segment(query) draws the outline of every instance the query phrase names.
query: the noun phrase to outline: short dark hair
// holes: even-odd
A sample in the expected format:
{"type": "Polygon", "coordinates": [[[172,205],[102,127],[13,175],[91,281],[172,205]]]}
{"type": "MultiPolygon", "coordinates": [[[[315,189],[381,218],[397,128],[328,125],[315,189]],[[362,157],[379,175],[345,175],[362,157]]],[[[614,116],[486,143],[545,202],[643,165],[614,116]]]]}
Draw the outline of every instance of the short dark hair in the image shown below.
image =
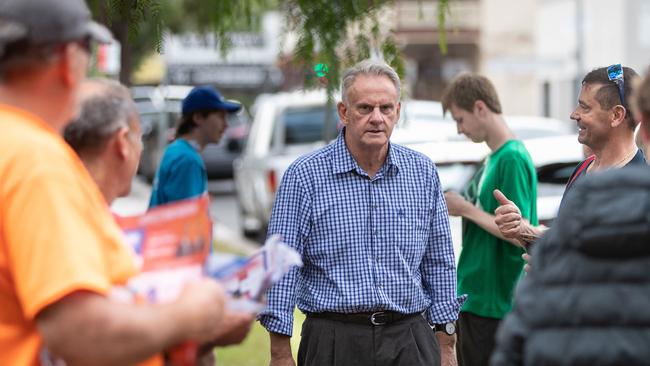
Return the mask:
{"type": "MultiPolygon", "coordinates": [[[[623,105],[619,94],[617,85],[614,81],[610,81],[608,76],[607,67],[599,67],[586,74],[582,81],[582,85],[602,85],[596,94],[595,98],[602,109],[610,109],[617,105],[623,105]]],[[[637,127],[629,106],[629,98],[631,98],[633,91],[633,80],[640,76],[631,68],[627,67],[623,67],[624,85],[624,90],[626,102],[624,106],[626,109],[626,113],[625,117],[629,128],[633,130],[637,127]]]]}
{"type": "Polygon", "coordinates": [[[452,104],[467,111],[473,111],[476,101],[482,100],[491,111],[498,114],[502,114],[502,108],[495,88],[491,81],[486,77],[475,73],[463,73],[454,78],[448,87],[444,91],[442,98],[443,113],[445,113],[450,109],[452,104]]]}
{"type": "Polygon", "coordinates": [[[218,111],[216,110],[201,110],[199,111],[195,111],[181,115],[179,122],[176,129],[176,137],[189,133],[197,127],[196,123],[194,121],[194,115],[198,114],[202,117],[207,117],[211,113],[218,111]]]}
{"type": "Polygon", "coordinates": [[[111,136],[122,127],[127,127],[131,119],[137,116],[137,110],[127,88],[115,81],[104,79],[93,79],[86,82],[97,84],[100,88],[89,96],[82,96],[79,116],[65,127],[64,138],[73,149],[80,155],[84,154],[95,155],[103,151],[111,136]]]}

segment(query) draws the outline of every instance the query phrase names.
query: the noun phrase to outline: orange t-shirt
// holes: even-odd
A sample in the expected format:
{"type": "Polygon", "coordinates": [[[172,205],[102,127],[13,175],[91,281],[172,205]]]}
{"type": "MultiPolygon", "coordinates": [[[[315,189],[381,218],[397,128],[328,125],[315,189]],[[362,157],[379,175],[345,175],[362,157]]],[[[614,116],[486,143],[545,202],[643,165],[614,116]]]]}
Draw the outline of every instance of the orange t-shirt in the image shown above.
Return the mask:
{"type": "Polygon", "coordinates": [[[134,263],[130,253],[124,244],[121,232],[117,226],[100,191],[76,154],[57,133],[36,116],[6,105],[0,105],[0,214],[0,365],[39,365],[38,356],[43,344],[35,323],[35,316],[47,306],[78,290],[86,290],[106,295],[114,285],[124,284],[127,279],[135,274],[134,263]]]}

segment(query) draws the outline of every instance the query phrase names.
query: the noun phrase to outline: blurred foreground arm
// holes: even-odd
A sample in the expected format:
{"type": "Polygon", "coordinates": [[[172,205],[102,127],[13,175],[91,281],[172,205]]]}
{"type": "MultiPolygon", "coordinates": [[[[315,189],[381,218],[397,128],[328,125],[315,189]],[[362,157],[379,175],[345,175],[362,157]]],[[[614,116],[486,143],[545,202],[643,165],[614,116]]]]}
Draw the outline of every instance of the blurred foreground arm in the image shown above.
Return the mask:
{"type": "Polygon", "coordinates": [[[248,312],[242,312],[229,309],[227,304],[224,310],[223,319],[218,327],[215,338],[209,343],[212,347],[223,346],[227,346],[241,343],[245,339],[249,332],[252,324],[255,319],[255,314],[248,312]]]}
{"type": "Polygon", "coordinates": [[[188,284],[175,302],[157,305],[135,305],[118,303],[106,297],[90,292],[76,292],[67,296],[46,308],[37,315],[36,323],[45,344],[53,354],[65,360],[68,365],[129,365],[145,359],[170,347],[187,340],[193,340],[201,343],[212,342],[223,333],[221,328],[224,309],[225,295],[222,286],[212,280],[204,280],[199,282],[188,284]]]}

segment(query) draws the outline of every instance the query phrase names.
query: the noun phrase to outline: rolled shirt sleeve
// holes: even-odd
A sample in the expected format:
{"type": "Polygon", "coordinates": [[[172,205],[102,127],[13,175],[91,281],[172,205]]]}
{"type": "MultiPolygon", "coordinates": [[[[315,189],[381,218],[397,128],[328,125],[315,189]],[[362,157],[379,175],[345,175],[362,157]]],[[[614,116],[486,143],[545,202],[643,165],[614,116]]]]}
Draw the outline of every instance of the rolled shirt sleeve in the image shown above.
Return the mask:
{"type": "Polygon", "coordinates": [[[433,197],[432,202],[431,229],[427,247],[420,266],[424,291],[429,297],[432,304],[425,313],[430,324],[438,324],[456,320],[467,295],[457,296],[457,284],[455,258],[451,236],[448,212],[437,171],[434,171],[430,189],[433,197]]]}
{"type": "MultiPolygon", "coordinates": [[[[285,243],[294,249],[302,256],[305,242],[309,233],[309,226],[311,206],[311,200],[301,180],[298,167],[294,164],[286,171],[276,196],[268,229],[268,235],[280,234],[285,243]]],[[[300,276],[300,269],[295,267],[267,292],[267,308],[258,317],[261,324],[270,332],[291,336],[293,327],[293,314],[296,303],[296,284],[300,276]]]]}

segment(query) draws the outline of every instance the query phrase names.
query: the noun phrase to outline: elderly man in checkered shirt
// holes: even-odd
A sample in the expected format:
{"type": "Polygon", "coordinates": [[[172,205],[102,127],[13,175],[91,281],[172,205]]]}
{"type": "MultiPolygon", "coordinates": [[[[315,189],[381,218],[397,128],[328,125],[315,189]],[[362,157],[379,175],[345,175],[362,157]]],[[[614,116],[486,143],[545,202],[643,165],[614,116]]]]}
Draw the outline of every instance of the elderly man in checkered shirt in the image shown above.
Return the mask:
{"type": "Polygon", "coordinates": [[[276,197],[268,232],[282,235],[285,241],[302,255],[304,267],[293,271],[268,291],[268,307],[260,316],[261,323],[270,332],[272,365],[294,365],[289,339],[292,333],[294,305],[306,314],[298,356],[298,365],[332,366],[337,365],[440,365],[442,351],[444,363],[454,365],[455,322],[463,299],[456,296],[456,270],[446,206],[435,165],[421,154],[388,141],[400,114],[400,81],[394,70],[382,62],[365,60],[346,71],[342,80],[342,101],[337,106],[340,119],[344,127],[336,140],[324,148],[296,160],[286,171],[276,197]]]}

